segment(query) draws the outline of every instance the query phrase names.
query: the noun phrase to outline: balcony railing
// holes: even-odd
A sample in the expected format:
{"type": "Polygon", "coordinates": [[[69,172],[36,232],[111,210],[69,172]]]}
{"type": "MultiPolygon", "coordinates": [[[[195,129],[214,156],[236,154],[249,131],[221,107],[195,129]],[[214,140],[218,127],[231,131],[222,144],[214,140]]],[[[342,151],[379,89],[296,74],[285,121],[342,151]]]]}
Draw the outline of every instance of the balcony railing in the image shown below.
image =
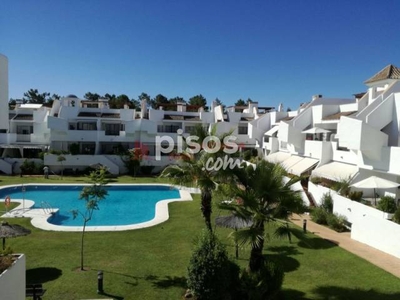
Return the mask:
{"type": "Polygon", "coordinates": [[[29,134],[17,134],[16,141],[19,142],[30,142],[31,140],[31,135],[29,134]]]}

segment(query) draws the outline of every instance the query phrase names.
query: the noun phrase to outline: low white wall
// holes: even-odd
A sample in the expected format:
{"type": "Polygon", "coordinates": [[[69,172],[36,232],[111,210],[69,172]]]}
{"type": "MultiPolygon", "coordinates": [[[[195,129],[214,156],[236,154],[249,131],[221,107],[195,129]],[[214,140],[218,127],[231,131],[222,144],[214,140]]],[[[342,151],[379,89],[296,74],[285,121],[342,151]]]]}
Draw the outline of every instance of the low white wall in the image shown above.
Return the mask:
{"type": "Polygon", "coordinates": [[[313,196],[317,204],[320,206],[323,194],[331,191],[333,202],[333,212],[339,215],[345,216],[352,225],[351,228],[351,238],[394,256],[400,258],[400,225],[388,220],[388,214],[376,209],[341,196],[334,191],[318,185],[309,182],[309,191],[313,196]]]}
{"type": "Polygon", "coordinates": [[[332,196],[334,204],[333,212],[341,215],[346,216],[347,220],[352,223],[357,220],[361,217],[371,217],[379,219],[387,219],[388,214],[384,212],[369,206],[363,204],[356,201],[353,201],[337,194],[332,196]]]}
{"type": "Polygon", "coordinates": [[[15,300],[25,300],[26,276],[26,259],[24,254],[19,254],[19,258],[13,263],[14,264],[0,275],[0,299],[15,300]]]}
{"type": "Polygon", "coordinates": [[[297,182],[293,184],[289,187],[294,191],[298,191],[303,201],[304,205],[309,206],[310,204],[309,200],[300,182],[297,182]]]}
{"type": "Polygon", "coordinates": [[[355,220],[352,225],[351,238],[358,241],[366,244],[387,253],[396,257],[400,259],[400,225],[390,221],[380,218],[376,218],[372,216],[367,215],[364,217],[360,217],[355,220]]]}
{"type": "Polygon", "coordinates": [[[311,193],[315,201],[316,206],[317,205],[321,205],[323,195],[327,193],[329,194],[330,193],[331,195],[336,194],[336,191],[334,191],[328,188],[319,185],[313,184],[310,180],[308,184],[308,189],[309,193],[311,193]]]}

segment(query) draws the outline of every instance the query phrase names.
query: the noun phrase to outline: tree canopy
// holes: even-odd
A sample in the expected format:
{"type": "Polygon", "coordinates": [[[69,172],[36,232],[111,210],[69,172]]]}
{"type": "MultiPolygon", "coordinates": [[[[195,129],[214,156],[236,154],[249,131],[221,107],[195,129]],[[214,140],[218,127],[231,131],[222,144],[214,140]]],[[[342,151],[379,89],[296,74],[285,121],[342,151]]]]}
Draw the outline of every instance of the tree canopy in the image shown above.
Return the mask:
{"type": "Polygon", "coordinates": [[[245,106],[246,104],[246,102],[242,99],[238,99],[234,105],[237,106],[245,106]]]}
{"type": "Polygon", "coordinates": [[[195,96],[194,96],[189,99],[189,104],[192,105],[200,106],[205,107],[207,104],[206,98],[200,94],[195,96]]]}
{"type": "Polygon", "coordinates": [[[150,103],[151,107],[155,109],[159,107],[159,106],[171,104],[170,103],[168,99],[168,98],[161,94],[159,94],[154,97],[154,98],[150,100],[150,103]]]}
{"type": "Polygon", "coordinates": [[[53,101],[60,98],[61,97],[57,94],[53,94],[51,97],[49,92],[40,93],[37,89],[29,89],[28,91],[24,93],[23,102],[26,103],[43,104],[47,103],[52,104],[53,101]]]}
{"type": "Polygon", "coordinates": [[[85,99],[93,101],[97,101],[100,97],[100,95],[96,93],[87,92],[84,96],[85,99]]]}

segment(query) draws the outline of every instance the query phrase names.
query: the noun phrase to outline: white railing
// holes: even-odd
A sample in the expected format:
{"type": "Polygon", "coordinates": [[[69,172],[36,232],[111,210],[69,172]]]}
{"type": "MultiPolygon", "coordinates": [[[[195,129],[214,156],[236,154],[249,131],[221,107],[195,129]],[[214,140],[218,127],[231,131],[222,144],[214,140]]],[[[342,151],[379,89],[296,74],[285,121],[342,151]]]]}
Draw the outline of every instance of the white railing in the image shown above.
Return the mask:
{"type": "Polygon", "coordinates": [[[27,134],[17,134],[16,139],[17,142],[30,142],[31,140],[31,135],[29,134],[25,135],[27,134]]]}

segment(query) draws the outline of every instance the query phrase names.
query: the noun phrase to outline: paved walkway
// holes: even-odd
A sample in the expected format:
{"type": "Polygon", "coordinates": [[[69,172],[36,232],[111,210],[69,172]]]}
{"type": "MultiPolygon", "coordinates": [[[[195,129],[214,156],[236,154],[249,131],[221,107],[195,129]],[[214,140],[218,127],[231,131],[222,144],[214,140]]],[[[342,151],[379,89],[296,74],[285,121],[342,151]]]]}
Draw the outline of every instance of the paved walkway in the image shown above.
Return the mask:
{"type": "Polygon", "coordinates": [[[298,226],[303,227],[303,220],[307,218],[307,231],[311,232],[322,238],[329,240],[344,249],[364,259],[386,271],[400,278],[400,259],[381,251],[367,245],[351,239],[350,232],[340,233],[334,231],[324,226],[322,226],[311,221],[308,215],[292,215],[291,221],[298,226]]]}

